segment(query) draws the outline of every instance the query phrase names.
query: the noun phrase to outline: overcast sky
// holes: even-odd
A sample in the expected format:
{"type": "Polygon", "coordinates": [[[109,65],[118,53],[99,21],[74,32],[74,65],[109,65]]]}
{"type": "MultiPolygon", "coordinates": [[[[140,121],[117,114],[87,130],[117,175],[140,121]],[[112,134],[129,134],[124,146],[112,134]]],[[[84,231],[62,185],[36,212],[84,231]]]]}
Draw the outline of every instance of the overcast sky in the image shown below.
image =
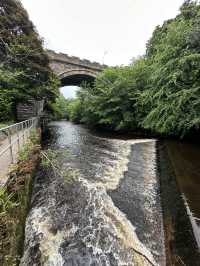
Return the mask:
{"type": "Polygon", "coordinates": [[[184,1],[182,0],[20,0],[28,12],[31,19],[35,25],[39,33],[45,39],[45,47],[60,52],[65,53],[94,61],[111,65],[115,65],[128,64],[132,58],[144,54],[146,43],[151,36],[153,31],[157,25],[162,25],[163,21],[174,17],[178,14],[179,8],[184,1]]]}

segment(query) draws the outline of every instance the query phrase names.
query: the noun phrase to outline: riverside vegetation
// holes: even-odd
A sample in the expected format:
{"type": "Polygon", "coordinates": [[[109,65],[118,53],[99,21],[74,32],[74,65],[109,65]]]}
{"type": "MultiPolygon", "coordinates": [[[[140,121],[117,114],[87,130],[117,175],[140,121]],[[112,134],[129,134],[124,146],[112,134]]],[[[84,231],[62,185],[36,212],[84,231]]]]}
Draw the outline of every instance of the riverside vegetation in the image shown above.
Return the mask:
{"type": "Polygon", "coordinates": [[[15,0],[0,1],[0,122],[5,121],[9,121],[15,119],[15,111],[17,103],[20,102],[27,101],[30,97],[39,100],[45,98],[47,103],[47,107],[51,106],[51,104],[58,95],[58,90],[59,82],[50,69],[48,58],[42,46],[42,40],[37,33],[33,24],[29,19],[28,14],[19,1],[15,0]]]}
{"type": "MultiPolygon", "coordinates": [[[[37,170],[39,165],[45,176],[45,171],[49,172],[53,172],[55,176],[60,175],[64,180],[65,184],[72,184],[78,177],[78,172],[73,169],[68,167],[64,172],[60,170],[60,166],[57,158],[59,154],[59,151],[49,149],[41,151],[40,140],[40,131],[33,129],[30,134],[29,141],[24,146],[19,155],[19,161],[10,170],[8,182],[4,187],[0,187],[0,265],[5,266],[14,266],[19,265],[23,253],[24,237],[25,223],[30,207],[30,200],[32,192],[32,186],[34,175],[37,170]]],[[[68,151],[64,152],[68,154],[68,151]]]]}
{"type": "Polygon", "coordinates": [[[25,221],[29,205],[29,200],[31,192],[32,177],[40,158],[40,149],[39,140],[40,142],[39,134],[36,130],[32,130],[29,141],[24,147],[21,151],[19,155],[19,162],[15,165],[12,168],[9,175],[10,177],[6,186],[0,188],[0,255],[0,265],[5,266],[18,265],[21,256],[23,252],[24,229],[25,221]]]}
{"type": "MultiPolygon", "coordinates": [[[[26,101],[30,98],[41,99],[46,98],[46,109],[52,111],[54,119],[65,118],[75,122],[95,126],[100,126],[114,130],[136,131],[183,137],[199,131],[200,119],[200,14],[200,3],[193,1],[185,1],[180,10],[180,14],[176,18],[166,21],[161,27],[157,27],[148,43],[145,55],[133,60],[129,66],[107,68],[98,76],[93,85],[83,84],[79,91],[75,100],[66,100],[62,95],[58,97],[58,90],[59,82],[48,66],[48,59],[42,47],[42,41],[39,37],[25,10],[17,0],[7,0],[0,3],[0,56],[1,60],[0,67],[0,122],[9,121],[15,119],[15,109],[18,102],[26,101]]],[[[65,183],[70,184],[74,182],[78,174],[69,168],[65,173],[59,171],[55,152],[50,150],[41,152],[36,137],[33,136],[28,146],[24,148],[20,155],[20,162],[11,172],[11,177],[6,188],[0,188],[0,264],[4,266],[17,265],[23,252],[21,248],[24,237],[24,225],[29,203],[32,175],[37,164],[41,158],[41,167],[64,178],[65,183]]]]}
{"type": "MultiPolygon", "coordinates": [[[[18,0],[0,1],[0,128],[4,127],[15,121],[16,107],[19,102],[25,102],[31,99],[40,100],[46,98],[46,108],[51,109],[51,104],[57,96],[59,83],[57,79],[50,70],[49,65],[48,58],[42,46],[42,41],[29,18],[27,13],[18,0]]],[[[24,226],[28,208],[32,177],[40,157],[40,152],[39,137],[36,132],[32,132],[28,143],[19,154],[19,163],[14,166],[10,173],[10,177],[5,187],[0,187],[0,265],[5,266],[18,265],[23,251],[24,226]]]]}
{"type": "Polygon", "coordinates": [[[180,9],[180,13],[176,18],[165,21],[163,25],[156,28],[151,39],[148,41],[145,55],[139,58],[132,60],[132,63],[128,66],[113,67],[105,69],[97,78],[93,86],[82,86],[79,91],[75,100],[68,100],[63,104],[64,100],[62,96],[55,105],[57,114],[64,113],[68,114],[64,116],[75,122],[85,123],[89,125],[106,127],[113,130],[140,131],[146,131],[155,134],[182,137],[199,132],[200,118],[200,4],[196,1],[188,1],[185,1],[180,9]]]}

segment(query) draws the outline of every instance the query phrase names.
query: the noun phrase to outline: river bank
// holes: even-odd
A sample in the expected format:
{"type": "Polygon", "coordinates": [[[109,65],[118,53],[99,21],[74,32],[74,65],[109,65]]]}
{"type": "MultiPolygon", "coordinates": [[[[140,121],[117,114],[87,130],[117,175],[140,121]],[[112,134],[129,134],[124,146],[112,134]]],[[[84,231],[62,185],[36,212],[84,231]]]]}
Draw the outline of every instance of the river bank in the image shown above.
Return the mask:
{"type": "Polygon", "coordinates": [[[31,132],[30,139],[21,151],[19,155],[19,162],[13,166],[10,171],[8,180],[5,185],[0,187],[0,265],[5,266],[11,266],[19,265],[20,259],[23,254],[24,236],[24,231],[26,218],[29,208],[30,201],[32,189],[32,180],[36,171],[40,158],[40,134],[35,132],[31,132]]]}
{"type": "MultiPolygon", "coordinates": [[[[191,196],[196,190],[199,190],[198,182],[194,182],[193,177],[191,174],[186,178],[187,173],[188,169],[186,164],[195,160],[189,157],[186,161],[182,159],[183,154],[180,149],[180,145],[184,146],[184,144],[170,141],[163,141],[157,144],[158,162],[158,170],[160,178],[161,188],[161,193],[165,238],[167,265],[177,265],[198,266],[200,262],[200,258],[199,247],[196,238],[191,219],[195,217],[192,213],[194,211],[193,206],[194,203],[191,196]],[[190,186],[195,186],[195,190],[191,189],[190,194],[185,194],[185,192],[182,188],[182,184],[184,184],[189,180],[190,186]],[[177,174],[178,165],[182,170],[182,175],[177,174]],[[190,204],[186,206],[186,197],[190,204]],[[180,159],[175,161],[175,157],[180,159]]],[[[195,200],[199,200],[198,196],[195,200]]],[[[194,147],[192,147],[193,151],[194,147]]]]}

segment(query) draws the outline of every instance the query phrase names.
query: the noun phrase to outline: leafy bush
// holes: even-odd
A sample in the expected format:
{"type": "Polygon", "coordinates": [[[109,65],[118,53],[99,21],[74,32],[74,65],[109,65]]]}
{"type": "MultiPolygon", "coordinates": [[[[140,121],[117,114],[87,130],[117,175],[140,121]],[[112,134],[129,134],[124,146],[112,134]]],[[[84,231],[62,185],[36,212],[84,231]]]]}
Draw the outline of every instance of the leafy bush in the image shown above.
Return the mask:
{"type": "Polygon", "coordinates": [[[76,123],[77,123],[81,122],[82,114],[82,105],[80,100],[78,99],[74,99],[70,101],[67,108],[68,110],[68,115],[70,120],[76,123]]]}
{"type": "Polygon", "coordinates": [[[51,106],[51,108],[53,112],[53,119],[57,120],[62,119],[69,119],[69,112],[68,107],[71,101],[70,99],[65,99],[65,98],[61,93],[57,99],[56,98],[55,104],[54,102],[51,106]]]}
{"type": "Polygon", "coordinates": [[[181,7],[181,13],[173,20],[164,23],[163,27],[156,30],[148,45],[147,53],[149,56],[148,58],[152,66],[151,83],[150,90],[146,91],[142,93],[139,102],[143,104],[144,108],[148,110],[147,114],[141,122],[141,125],[156,132],[164,134],[173,135],[184,136],[192,130],[198,130],[200,125],[200,64],[199,45],[199,35],[194,35],[199,24],[200,14],[200,5],[194,2],[188,1],[181,7]]]}
{"type": "Polygon", "coordinates": [[[93,88],[86,86],[80,89],[77,100],[72,103],[69,109],[71,113],[70,118],[74,121],[80,121],[92,125],[101,125],[116,130],[120,129],[131,130],[142,130],[146,129],[156,133],[183,137],[193,131],[198,131],[200,126],[200,18],[200,4],[195,1],[185,1],[180,10],[180,14],[174,19],[169,20],[164,23],[162,27],[157,27],[154,32],[152,37],[147,44],[147,48],[145,56],[137,59],[131,65],[124,67],[106,68],[97,78],[93,88]]]}
{"type": "Polygon", "coordinates": [[[57,79],[53,74],[49,67],[48,57],[45,52],[42,46],[42,41],[35,29],[26,12],[19,1],[15,0],[0,1],[0,25],[1,29],[0,36],[0,58],[1,62],[0,67],[0,121],[11,118],[15,114],[14,110],[17,103],[22,101],[26,101],[30,98],[41,99],[45,98],[49,101],[54,101],[54,100],[58,93],[58,87],[59,83],[57,79]]]}

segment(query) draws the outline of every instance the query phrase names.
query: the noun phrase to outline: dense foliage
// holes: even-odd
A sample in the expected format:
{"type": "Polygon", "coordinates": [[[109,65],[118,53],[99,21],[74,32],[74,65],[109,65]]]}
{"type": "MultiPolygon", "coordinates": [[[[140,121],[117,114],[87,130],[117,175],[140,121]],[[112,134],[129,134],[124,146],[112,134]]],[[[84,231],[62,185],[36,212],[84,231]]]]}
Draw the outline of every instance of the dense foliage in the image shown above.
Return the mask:
{"type": "Polygon", "coordinates": [[[200,36],[199,32],[200,18],[200,5],[195,2],[186,1],[181,8],[181,14],[174,19],[164,23],[163,27],[157,28],[148,44],[147,53],[149,63],[152,67],[151,82],[151,86],[150,90],[144,92],[141,96],[140,102],[144,103],[145,109],[149,108],[148,113],[144,118],[143,124],[145,127],[161,133],[174,134],[179,134],[184,135],[192,129],[199,128],[200,122],[200,36]]]}
{"type": "Polygon", "coordinates": [[[55,120],[65,119],[69,119],[69,107],[68,107],[71,101],[70,99],[65,99],[65,98],[61,93],[54,103],[51,104],[50,107],[52,115],[52,118],[55,120]]]}
{"type": "Polygon", "coordinates": [[[0,3],[0,120],[8,119],[12,116],[15,105],[20,101],[26,100],[30,97],[37,99],[45,98],[50,101],[54,99],[57,93],[58,82],[50,70],[49,65],[48,58],[43,49],[42,45],[42,41],[39,37],[32,23],[29,19],[27,13],[23,8],[19,1],[15,0],[1,0],[0,3]]]}
{"type": "Polygon", "coordinates": [[[199,129],[200,121],[200,3],[192,1],[185,1],[180,10],[180,14],[174,19],[166,21],[162,27],[157,27],[147,45],[146,55],[134,61],[130,66],[105,69],[103,73],[98,76],[94,87],[82,87],[78,94],[78,97],[71,106],[69,113],[73,114],[72,120],[83,122],[91,125],[102,125],[111,129],[140,130],[147,129],[154,133],[182,136],[199,129]]]}

